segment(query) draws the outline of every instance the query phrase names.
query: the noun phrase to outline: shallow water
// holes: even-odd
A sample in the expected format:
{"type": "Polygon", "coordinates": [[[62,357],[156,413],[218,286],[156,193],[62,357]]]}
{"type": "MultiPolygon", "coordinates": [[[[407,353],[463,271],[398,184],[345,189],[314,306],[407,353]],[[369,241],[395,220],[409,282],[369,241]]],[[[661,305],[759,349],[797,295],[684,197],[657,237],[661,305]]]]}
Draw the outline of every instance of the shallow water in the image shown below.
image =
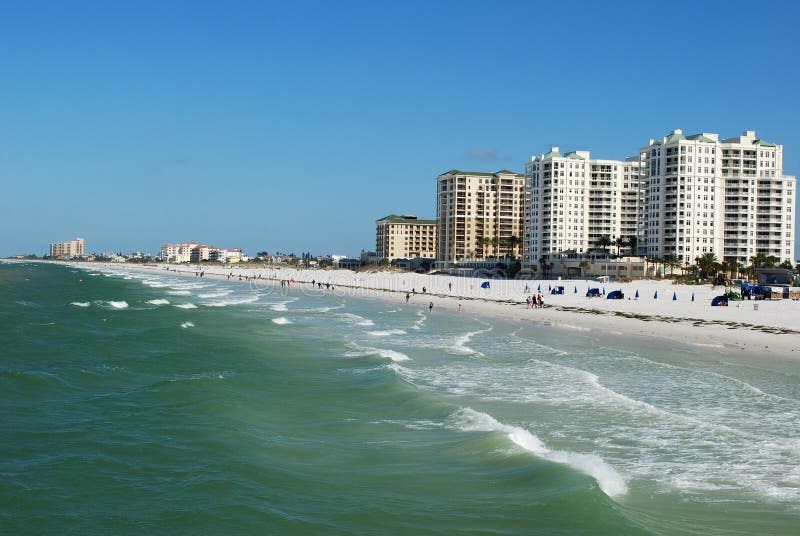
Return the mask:
{"type": "Polygon", "coordinates": [[[796,534],[800,521],[800,377],[796,363],[728,352],[715,346],[692,346],[501,321],[472,314],[427,311],[426,303],[381,302],[298,288],[284,288],[125,270],[125,266],[81,270],[55,265],[0,263],[0,527],[7,533],[363,533],[634,534],[796,534]]]}

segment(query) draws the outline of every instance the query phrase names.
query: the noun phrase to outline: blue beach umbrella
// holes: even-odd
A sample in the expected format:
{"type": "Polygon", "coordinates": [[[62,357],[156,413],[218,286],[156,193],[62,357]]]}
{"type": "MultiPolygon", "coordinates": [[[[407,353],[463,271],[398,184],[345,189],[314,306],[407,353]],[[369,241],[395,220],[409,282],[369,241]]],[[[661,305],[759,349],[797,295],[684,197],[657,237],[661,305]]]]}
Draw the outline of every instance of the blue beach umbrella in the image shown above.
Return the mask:
{"type": "Polygon", "coordinates": [[[639,293],[638,288],[635,293],[635,298],[639,298],[639,293]]]}
{"type": "Polygon", "coordinates": [[[574,293],[575,293],[579,292],[577,290],[577,286],[575,286],[574,289],[574,293]]]}
{"type": "Polygon", "coordinates": [[[673,293],[673,297],[672,299],[673,301],[677,301],[677,296],[676,292],[673,293]]]}
{"type": "Polygon", "coordinates": [[[604,287],[603,286],[602,293],[604,296],[606,293],[606,291],[604,287]]]}
{"type": "Polygon", "coordinates": [[[658,291],[656,290],[654,294],[654,299],[658,299],[658,291]]]}
{"type": "Polygon", "coordinates": [[[551,291],[552,289],[551,285],[548,285],[548,291],[551,291]]]}
{"type": "Polygon", "coordinates": [[[537,292],[541,292],[541,284],[539,284],[537,288],[537,292]]]}
{"type": "Polygon", "coordinates": [[[696,294],[692,293],[691,300],[693,303],[695,300],[695,295],[696,294]]]}

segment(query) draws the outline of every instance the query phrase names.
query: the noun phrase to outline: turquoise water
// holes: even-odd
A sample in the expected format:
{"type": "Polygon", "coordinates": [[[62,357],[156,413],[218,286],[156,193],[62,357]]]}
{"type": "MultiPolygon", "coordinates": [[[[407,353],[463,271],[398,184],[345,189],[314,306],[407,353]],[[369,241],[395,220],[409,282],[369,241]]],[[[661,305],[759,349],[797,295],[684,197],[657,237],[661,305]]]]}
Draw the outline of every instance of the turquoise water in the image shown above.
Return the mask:
{"type": "Polygon", "coordinates": [[[83,270],[55,265],[0,263],[0,532],[12,534],[70,533],[352,534],[797,534],[800,526],[800,369],[794,362],[727,352],[714,344],[694,347],[529,324],[503,322],[470,313],[426,312],[425,303],[383,302],[296,287],[288,288],[129,271],[123,266],[83,270]]]}

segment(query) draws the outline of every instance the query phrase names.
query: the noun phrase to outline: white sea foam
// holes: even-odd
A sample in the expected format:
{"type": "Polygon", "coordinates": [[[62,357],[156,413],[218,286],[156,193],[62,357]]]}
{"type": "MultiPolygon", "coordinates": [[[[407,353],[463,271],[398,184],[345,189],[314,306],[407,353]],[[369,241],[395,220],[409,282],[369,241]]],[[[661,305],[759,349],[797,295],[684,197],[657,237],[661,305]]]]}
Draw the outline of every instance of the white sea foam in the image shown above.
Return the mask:
{"type": "Polygon", "coordinates": [[[426,320],[426,316],[423,311],[418,311],[417,314],[418,318],[413,324],[410,329],[420,330],[424,324],[426,320]]]}
{"type": "Polygon", "coordinates": [[[167,283],[165,283],[161,281],[149,280],[143,280],[142,283],[147,286],[154,288],[162,288],[167,287],[170,285],[167,283]]]}
{"type": "Polygon", "coordinates": [[[400,329],[392,329],[390,330],[381,330],[369,331],[368,334],[372,336],[379,337],[383,337],[395,335],[404,335],[408,332],[400,329]]]}
{"type": "Polygon", "coordinates": [[[90,302],[71,302],[71,306],[72,305],[79,307],[88,307],[90,306],[90,302]]]}
{"type": "Polygon", "coordinates": [[[237,305],[249,303],[253,303],[259,299],[259,295],[249,295],[247,296],[235,297],[227,299],[223,299],[215,301],[209,302],[204,302],[203,305],[214,307],[224,307],[230,305],[237,305]]]}
{"type": "Polygon", "coordinates": [[[186,321],[181,324],[181,327],[185,329],[186,328],[194,327],[194,323],[193,323],[190,321],[186,321]]]}
{"type": "Polygon", "coordinates": [[[176,295],[180,296],[185,295],[190,295],[191,293],[190,291],[186,290],[172,290],[165,292],[169,295],[176,295]]]}
{"type": "Polygon", "coordinates": [[[272,322],[276,324],[283,325],[291,324],[292,322],[288,319],[284,317],[280,317],[272,319],[272,322]]]}
{"type": "Polygon", "coordinates": [[[184,304],[179,304],[175,305],[175,307],[183,309],[194,309],[198,307],[195,304],[191,303],[182,303],[184,304]]]}
{"type": "Polygon", "coordinates": [[[350,313],[342,313],[336,316],[352,324],[360,326],[373,326],[374,324],[373,320],[368,319],[356,314],[350,313]]]}
{"type": "Polygon", "coordinates": [[[274,303],[269,305],[269,307],[272,311],[281,312],[288,310],[287,305],[297,300],[292,299],[286,301],[274,303]]]}
{"type": "Polygon", "coordinates": [[[536,436],[523,428],[504,424],[498,421],[489,415],[469,408],[462,408],[451,416],[450,420],[453,426],[464,431],[481,431],[488,432],[493,431],[505,433],[512,442],[524,449],[544,459],[551,461],[568,465],[594,478],[603,492],[612,497],[623,495],[627,492],[627,486],[623,477],[610,465],[600,457],[594,454],[583,454],[566,451],[552,451],[536,436]]]}
{"type": "Polygon", "coordinates": [[[395,350],[380,348],[361,346],[355,343],[347,344],[355,350],[345,353],[345,357],[359,357],[376,355],[383,358],[388,359],[394,362],[406,361],[410,360],[409,356],[401,352],[395,350]]]}
{"type": "Polygon", "coordinates": [[[482,353],[470,348],[467,344],[473,337],[482,333],[488,332],[492,330],[491,325],[487,329],[479,330],[467,333],[457,337],[452,344],[445,348],[445,350],[451,353],[466,355],[472,354],[483,355],[482,353]]]}
{"type": "Polygon", "coordinates": [[[205,299],[210,298],[216,298],[223,297],[232,293],[232,291],[230,290],[225,290],[223,291],[215,292],[198,294],[198,297],[201,298],[205,299]]]}
{"type": "Polygon", "coordinates": [[[115,309],[124,309],[128,307],[128,303],[125,301],[109,301],[107,302],[109,306],[115,309]]]}
{"type": "Polygon", "coordinates": [[[168,300],[164,299],[155,299],[151,300],[148,300],[147,303],[154,305],[166,305],[170,303],[168,300]]]}

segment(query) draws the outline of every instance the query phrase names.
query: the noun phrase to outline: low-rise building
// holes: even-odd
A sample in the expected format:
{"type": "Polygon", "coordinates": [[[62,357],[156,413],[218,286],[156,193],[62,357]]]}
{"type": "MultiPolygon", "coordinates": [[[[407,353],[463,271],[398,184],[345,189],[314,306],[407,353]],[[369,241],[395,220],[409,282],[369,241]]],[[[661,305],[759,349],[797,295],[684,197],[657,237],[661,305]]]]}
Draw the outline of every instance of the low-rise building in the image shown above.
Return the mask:
{"type": "Polygon", "coordinates": [[[436,248],[437,224],[436,220],[422,220],[413,215],[396,215],[392,214],[376,221],[376,253],[378,257],[390,260],[398,259],[435,258],[436,248]]]}

